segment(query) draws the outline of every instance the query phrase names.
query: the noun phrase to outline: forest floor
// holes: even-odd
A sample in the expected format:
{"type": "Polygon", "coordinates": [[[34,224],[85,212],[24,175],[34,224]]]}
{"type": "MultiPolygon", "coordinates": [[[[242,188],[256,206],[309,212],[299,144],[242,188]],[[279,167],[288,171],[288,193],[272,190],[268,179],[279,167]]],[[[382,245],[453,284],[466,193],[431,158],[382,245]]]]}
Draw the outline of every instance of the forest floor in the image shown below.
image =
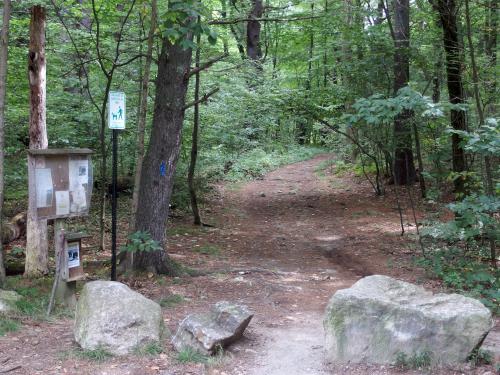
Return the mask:
{"type": "MultiPolygon", "coordinates": [[[[112,357],[101,360],[91,359],[78,349],[73,339],[71,317],[63,317],[47,321],[26,321],[20,330],[0,338],[0,364],[7,358],[6,367],[22,366],[8,374],[129,374],[284,375],[433,373],[438,374],[484,374],[494,370],[488,366],[473,367],[469,364],[457,369],[403,370],[390,366],[335,366],[324,356],[322,319],[327,302],[336,290],[348,287],[362,277],[374,274],[384,274],[421,284],[430,289],[439,290],[439,282],[428,279],[412,262],[419,249],[407,234],[402,236],[396,201],[392,193],[377,198],[367,183],[349,172],[338,174],[329,162],[333,155],[321,155],[309,160],[282,167],[257,180],[235,185],[220,185],[203,211],[205,221],[214,227],[197,228],[190,225],[190,217],[173,219],[169,229],[169,255],[182,265],[200,271],[197,276],[163,277],[145,275],[126,278],[121,280],[147,296],[162,303],[165,323],[170,334],[174,333],[180,320],[190,313],[207,311],[216,301],[229,300],[248,305],[255,313],[243,339],[228,348],[222,357],[196,363],[177,356],[166,338],[163,353],[137,354],[125,357],[112,357]]],[[[404,199],[404,226],[410,237],[414,231],[412,215],[404,199]]],[[[90,278],[107,277],[107,269],[89,270],[90,278]]],[[[419,208],[421,204],[417,202],[417,217],[422,218],[419,208]]]]}

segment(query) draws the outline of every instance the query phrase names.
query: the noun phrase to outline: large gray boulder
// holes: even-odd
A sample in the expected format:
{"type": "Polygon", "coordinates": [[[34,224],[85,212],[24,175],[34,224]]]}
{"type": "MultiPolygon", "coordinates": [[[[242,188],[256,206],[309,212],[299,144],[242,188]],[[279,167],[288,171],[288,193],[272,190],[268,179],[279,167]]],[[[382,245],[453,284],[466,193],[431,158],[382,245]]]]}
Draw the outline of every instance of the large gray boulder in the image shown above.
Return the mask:
{"type": "Polygon", "coordinates": [[[241,338],[253,315],[246,306],[235,304],[226,301],[222,301],[215,304],[210,313],[205,315],[193,314],[188,315],[181,323],[176,334],[172,339],[172,343],[177,351],[181,351],[187,348],[190,348],[204,355],[210,355],[215,353],[219,348],[223,348],[241,338]]]}
{"type": "Polygon", "coordinates": [[[16,302],[20,300],[22,298],[19,294],[14,291],[0,290],[0,314],[4,314],[12,312],[17,311],[16,304],[16,302]]]}
{"type": "Polygon", "coordinates": [[[331,299],[328,305],[324,322],[329,360],[341,363],[349,362],[386,363],[394,363],[397,357],[403,353],[409,358],[429,354],[432,364],[448,364],[464,362],[472,351],[479,345],[492,326],[491,312],[479,301],[456,294],[434,294],[421,287],[385,276],[376,275],[362,278],[350,288],[337,291],[331,299]]]}
{"type": "Polygon", "coordinates": [[[125,355],[146,344],[152,342],[159,341],[163,324],[160,305],[155,302],[132,290],[122,283],[110,281],[94,281],[86,284],[83,289],[77,304],[74,331],[75,340],[83,349],[92,350],[100,348],[116,355],[125,355]]]}

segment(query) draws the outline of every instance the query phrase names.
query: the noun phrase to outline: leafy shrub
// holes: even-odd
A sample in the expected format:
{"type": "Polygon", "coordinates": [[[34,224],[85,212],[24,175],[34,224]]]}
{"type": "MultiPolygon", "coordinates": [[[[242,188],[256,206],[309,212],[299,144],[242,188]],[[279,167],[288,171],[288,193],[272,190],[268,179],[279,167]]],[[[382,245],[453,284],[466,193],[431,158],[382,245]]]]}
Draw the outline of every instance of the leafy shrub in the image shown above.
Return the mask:
{"type": "Polygon", "coordinates": [[[10,332],[13,332],[19,329],[20,324],[16,321],[4,316],[0,316],[0,337],[10,332]]]}
{"type": "Polygon", "coordinates": [[[202,354],[198,352],[190,347],[186,347],[177,353],[177,360],[182,363],[207,363],[209,357],[202,354]]]}
{"type": "Polygon", "coordinates": [[[396,360],[395,365],[400,368],[404,370],[411,369],[417,370],[418,369],[425,369],[431,366],[432,357],[431,353],[427,351],[424,351],[420,353],[415,353],[410,356],[403,352],[398,352],[396,356],[396,360]]]}
{"type": "Polygon", "coordinates": [[[163,298],[159,301],[160,306],[167,308],[171,308],[185,301],[184,297],[181,295],[175,294],[173,294],[163,298]]]}
{"type": "Polygon", "coordinates": [[[162,249],[158,241],[152,239],[150,233],[146,232],[137,231],[128,237],[129,241],[126,245],[121,247],[120,250],[122,252],[130,252],[132,253],[157,251],[162,249]]]}
{"type": "Polygon", "coordinates": [[[421,258],[417,263],[429,271],[432,275],[441,279],[447,287],[466,294],[472,297],[477,298],[496,313],[500,313],[500,270],[496,269],[492,269],[489,265],[479,261],[476,257],[464,255],[462,250],[456,247],[434,250],[427,258],[421,258]]]}

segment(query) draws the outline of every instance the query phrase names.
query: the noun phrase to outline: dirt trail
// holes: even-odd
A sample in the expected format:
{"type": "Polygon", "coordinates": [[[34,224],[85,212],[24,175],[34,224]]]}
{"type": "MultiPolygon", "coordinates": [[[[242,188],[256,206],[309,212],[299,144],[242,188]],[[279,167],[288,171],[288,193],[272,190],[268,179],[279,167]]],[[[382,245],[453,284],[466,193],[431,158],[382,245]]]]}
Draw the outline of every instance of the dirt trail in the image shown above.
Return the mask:
{"type": "MultiPolygon", "coordinates": [[[[204,212],[205,219],[215,224],[214,228],[200,230],[191,226],[189,217],[175,220],[169,227],[168,253],[184,265],[204,271],[200,276],[176,278],[147,275],[122,280],[145,295],[159,301],[171,295],[182,296],[179,303],[164,308],[164,320],[169,332],[174,333],[179,322],[186,314],[205,311],[212,303],[222,300],[230,300],[246,304],[256,313],[242,341],[230,346],[220,364],[181,363],[167,340],[164,353],[154,356],[134,355],[113,358],[98,362],[83,358],[72,338],[72,318],[48,322],[25,322],[22,330],[0,338],[0,363],[7,358],[9,364],[22,366],[11,374],[95,374],[138,375],[150,374],[173,375],[312,375],[335,374],[401,374],[397,369],[381,366],[334,367],[324,358],[322,317],[329,299],[337,289],[348,287],[362,276],[380,273],[390,275],[413,282],[422,280],[418,272],[405,261],[414,250],[408,247],[408,238],[400,236],[399,217],[390,198],[375,197],[368,184],[350,174],[338,175],[331,168],[321,169],[332,156],[320,155],[314,159],[286,166],[268,174],[262,179],[236,186],[222,185],[204,212]]],[[[481,374],[480,370],[466,372],[481,374]]]]}
{"type": "Polygon", "coordinates": [[[335,290],[349,286],[361,277],[386,270],[388,257],[382,254],[384,246],[379,245],[385,233],[391,240],[387,245],[399,239],[393,234],[397,229],[397,216],[382,219],[377,223],[364,223],[362,217],[374,203],[378,206],[373,209],[372,216],[384,217],[387,211],[380,212],[380,204],[364,185],[351,187],[352,181],[337,177],[333,188],[331,178],[320,178],[318,165],[330,159],[332,155],[321,155],[311,160],[286,166],[268,174],[263,179],[247,183],[239,190],[225,194],[224,203],[239,214],[239,220],[230,219],[225,221],[227,230],[232,227],[242,244],[238,249],[239,267],[260,267],[274,271],[278,276],[267,285],[273,291],[266,295],[266,301],[273,309],[262,309],[263,302],[256,309],[257,328],[253,332],[262,344],[255,348],[252,358],[240,358],[242,373],[252,375],[293,375],[330,373],[324,356],[322,318],[327,302],[335,290]]]}

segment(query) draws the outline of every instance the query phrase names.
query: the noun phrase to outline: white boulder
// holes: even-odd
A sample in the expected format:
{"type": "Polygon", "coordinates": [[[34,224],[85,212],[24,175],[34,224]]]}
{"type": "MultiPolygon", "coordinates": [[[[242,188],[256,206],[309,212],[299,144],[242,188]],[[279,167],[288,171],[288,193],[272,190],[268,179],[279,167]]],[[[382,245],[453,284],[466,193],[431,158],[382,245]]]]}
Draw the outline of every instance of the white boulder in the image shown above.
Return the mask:
{"type": "Polygon", "coordinates": [[[160,305],[155,302],[132,290],[122,283],[110,281],[95,281],[85,284],[77,304],[74,331],[75,340],[84,349],[91,350],[102,349],[116,355],[125,355],[146,344],[160,340],[163,323],[160,305]]]}
{"type": "Polygon", "coordinates": [[[377,275],[362,278],[350,288],[337,291],[329,301],[324,322],[329,360],[341,363],[351,362],[356,363],[362,362],[383,364],[395,362],[397,356],[403,353],[409,358],[425,354],[430,356],[432,364],[448,364],[464,362],[472,351],[480,344],[492,326],[491,312],[479,301],[456,294],[434,294],[421,287],[385,276],[377,275]]]}

